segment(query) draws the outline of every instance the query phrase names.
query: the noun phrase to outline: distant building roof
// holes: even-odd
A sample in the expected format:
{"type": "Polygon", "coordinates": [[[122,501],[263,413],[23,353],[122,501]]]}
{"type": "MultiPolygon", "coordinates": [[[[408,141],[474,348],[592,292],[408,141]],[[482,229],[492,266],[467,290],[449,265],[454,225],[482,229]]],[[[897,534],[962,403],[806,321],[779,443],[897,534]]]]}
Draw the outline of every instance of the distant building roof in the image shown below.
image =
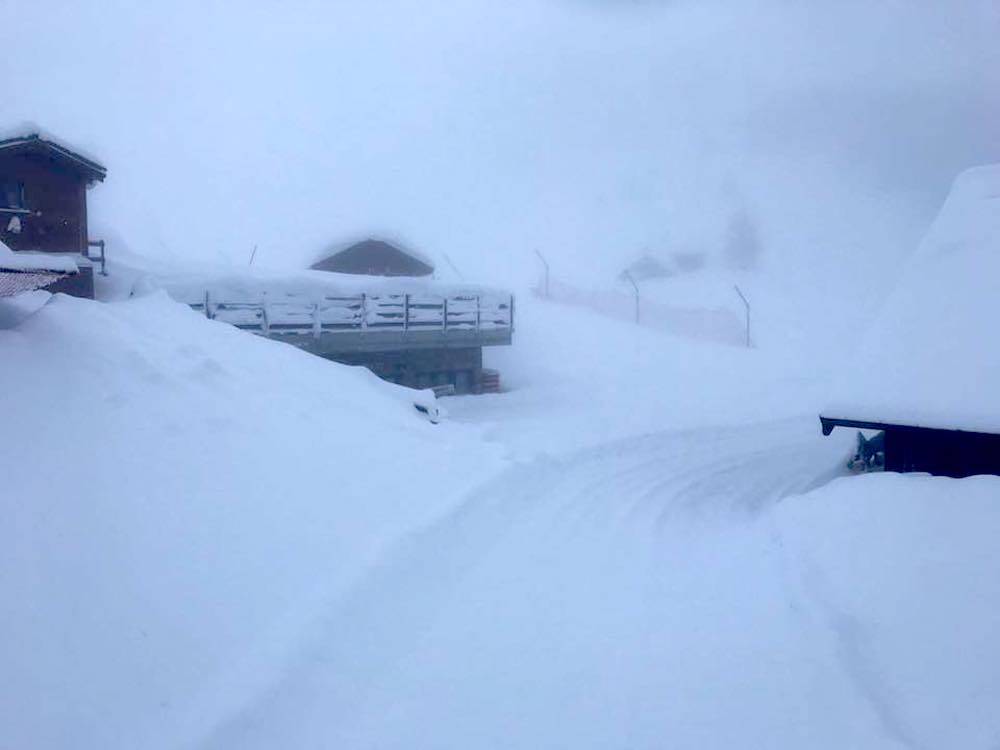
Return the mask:
{"type": "Polygon", "coordinates": [[[36,132],[32,132],[27,134],[4,138],[0,142],[0,153],[42,153],[74,170],[83,176],[88,182],[101,181],[105,179],[107,172],[105,167],[89,158],[36,132]]]}
{"type": "Polygon", "coordinates": [[[413,250],[405,249],[383,240],[371,238],[344,246],[338,246],[327,250],[321,259],[312,265],[311,269],[340,273],[380,276],[394,276],[417,277],[428,276],[434,273],[434,265],[429,258],[413,250]]]}
{"type": "Polygon", "coordinates": [[[932,227],[907,266],[896,290],[887,298],[881,314],[868,331],[857,355],[846,361],[832,402],[821,412],[826,419],[991,433],[1000,433],[1000,337],[997,327],[1000,316],[1000,164],[970,169],[959,176],[932,227]]]}

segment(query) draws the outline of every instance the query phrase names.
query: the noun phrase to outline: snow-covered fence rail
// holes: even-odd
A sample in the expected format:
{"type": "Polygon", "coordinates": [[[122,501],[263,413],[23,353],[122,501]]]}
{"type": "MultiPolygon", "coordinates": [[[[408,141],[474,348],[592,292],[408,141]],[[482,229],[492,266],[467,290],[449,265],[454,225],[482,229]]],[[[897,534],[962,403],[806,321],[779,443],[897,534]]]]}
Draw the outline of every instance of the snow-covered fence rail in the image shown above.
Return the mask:
{"type": "Polygon", "coordinates": [[[346,296],[320,296],[291,293],[276,294],[266,293],[239,298],[231,294],[214,295],[207,291],[201,301],[189,303],[192,308],[210,318],[265,336],[298,338],[302,337],[327,338],[341,334],[375,334],[380,332],[397,334],[400,340],[419,337],[421,333],[485,335],[498,334],[509,336],[513,327],[514,296],[497,294],[456,294],[444,296],[427,293],[387,293],[346,296]]]}

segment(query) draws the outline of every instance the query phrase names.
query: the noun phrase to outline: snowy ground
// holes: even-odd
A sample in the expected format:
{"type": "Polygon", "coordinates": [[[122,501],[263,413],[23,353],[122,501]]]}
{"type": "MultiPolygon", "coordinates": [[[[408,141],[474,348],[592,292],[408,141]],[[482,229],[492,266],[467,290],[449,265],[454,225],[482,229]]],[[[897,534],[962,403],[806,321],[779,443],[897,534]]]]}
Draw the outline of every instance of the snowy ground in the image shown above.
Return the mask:
{"type": "MultiPolygon", "coordinates": [[[[4,445],[0,459],[3,525],[0,538],[0,674],[0,747],[185,747],[273,678],[332,596],[345,589],[399,535],[449,510],[465,491],[502,462],[473,429],[433,427],[411,407],[409,391],[382,383],[365,370],[340,366],[201,317],[161,294],[111,305],[58,296],[15,328],[0,331],[4,445]]],[[[6,318],[31,311],[23,300],[6,318]]]]}
{"type": "Polygon", "coordinates": [[[928,480],[881,477],[847,480],[809,497],[793,497],[820,479],[810,467],[829,465],[836,451],[807,443],[804,425],[792,422],[745,429],[653,435],[513,468],[468,499],[459,510],[404,544],[331,612],[323,630],[279,683],[217,731],[207,747],[498,748],[993,747],[1000,733],[992,708],[1000,694],[995,636],[1000,586],[973,566],[992,571],[1000,557],[990,539],[1000,521],[995,480],[972,480],[949,492],[950,507],[928,480]],[[957,550],[953,533],[969,543],[957,550]]]}
{"type": "Polygon", "coordinates": [[[419,419],[398,392],[365,375],[204,320],[159,296],[105,306],[60,298],[0,337],[11,435],[0,468],[14,489],[3,498],[0,636],[3,674],[0,730],[11,747],[402,748],[674,747],[867,748],[997,747],[1000,725],[992,709],[1000,700],[1000,586],[997,582],[1000,480],[842,475],[852,435],[820,436],[816,413],[826,388],[813,362],[688,340],[521,296],[516,346],[488,354],[511,390],[498,396],[445,400],[451,419],[435,427],[419,419]],[[36,417],[59,413],[58,427],[36,417]]]}

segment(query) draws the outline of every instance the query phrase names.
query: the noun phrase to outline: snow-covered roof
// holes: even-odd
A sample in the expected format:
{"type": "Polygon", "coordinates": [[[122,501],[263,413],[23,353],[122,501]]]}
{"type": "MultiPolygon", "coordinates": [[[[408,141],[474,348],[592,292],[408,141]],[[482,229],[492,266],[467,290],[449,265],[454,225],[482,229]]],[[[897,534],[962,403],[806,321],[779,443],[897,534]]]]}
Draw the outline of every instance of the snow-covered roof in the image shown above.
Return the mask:
{"type": "Polygon", "coordinates": [[[378,248],[385,247],[408,256],[426,265],[433,271],[436,265],[435,261],[425,253],[415,250],[398,242],[375,237],[336,244],[327,248],[316,258],[315,264],[356,249],[378,248]]]}
{"type": "Polygon", "coordinates": [[[39,252],[14,252],[0,240],[0,270],[11,271],[43,271],[67,274],[74,274],[78,272],[79,268],[75,259],[67,255],[39,252]]]}
{"type": "Polygon", "coordinates": [[[851,360],[835,389],[835,397],[823,413],[826,418],[985,432],[1000,432],[1000,233],[1000,164],[969,169],[957,178],[942,209],[906,269],[897,289],[886,301],[882,313],[865,336],[857,359],[851,360]]]}
{"type": "Polygon", "coordinates": [[[189,304],[203,301],[206,291],[216,300],[240,301],[259,299],[262,294],[304,296],[317,300],[327,296],[355,296],[361,294],[422,294],[442,296],[507,294],[500,290],[474,284],[438,282],[427,277],[378,277],[315,271],[286,272],[261,269],[236,271],[156,273],[145,275],[139,283],[140,288],[163,288],[175,299],[189,304]]]}
{"type": "Polygon", "coordinates": [[[40,149],[48,151],[76,167],[90,180],[104,181],[107,171],[105,167],[90,157],[83,154],[80,149],[68,147],[33,124],[26,124],[13,131],[0,132],[0,151],[14,149],[40,149]]]}

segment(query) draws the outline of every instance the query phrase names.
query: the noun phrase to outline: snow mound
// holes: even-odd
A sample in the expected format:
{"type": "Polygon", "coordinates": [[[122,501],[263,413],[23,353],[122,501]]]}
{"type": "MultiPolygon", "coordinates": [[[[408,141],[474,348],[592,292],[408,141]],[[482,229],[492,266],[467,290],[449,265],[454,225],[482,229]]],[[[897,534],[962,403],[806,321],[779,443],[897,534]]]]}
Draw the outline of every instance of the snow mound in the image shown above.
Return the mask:
{"type": "Polygon", "coordinates": [[[777,508],[777,524],[791,571],[796,571],[798,595],[793,604],[826,635],[813,641],[815,651],[831,650],[893,747],[932,748],[993,748],[1000,733],[1000,681],[1000,651],[996,647],[1000,626],[1000,584],[993,572],[1000,568],[1000,549],[995,542],[1000,529],[1000,477],[977,477],[961,480],[911,475],[873,474],[841,479],[806,496],[786,501],[777,508]]]}
{"type": "Polygon", "coordinates": [[[1000,164],[970,169],[957,178],[947,200],[905,272],[895,292],[886,301],[884,311],[869,330],[858,355],[836,389],[836,398],[824,411],[824,416],[927,427],[989,432],[1000,432],[1000,346],[996,333],[996,322],[1000,317],[1000,164]]]}
{"type": "Polygon", "coordinates": [[[58,295],[14,329],[0,331],[0,384],[6,429],[0,457],[2,531],[0,539],[0,674],[0,744],[16,747],[183,747],[269,681],[329,598],[348,585],[388,542],[442,513],[474,480],[474,470],[489,470],[491,452],[477,453],[468,431],[454,425],[431,426],[413,409],[409,391],[384,383],[363,369],[341,366],[205,319],[160,293],[112,305],[58,295]]]}

